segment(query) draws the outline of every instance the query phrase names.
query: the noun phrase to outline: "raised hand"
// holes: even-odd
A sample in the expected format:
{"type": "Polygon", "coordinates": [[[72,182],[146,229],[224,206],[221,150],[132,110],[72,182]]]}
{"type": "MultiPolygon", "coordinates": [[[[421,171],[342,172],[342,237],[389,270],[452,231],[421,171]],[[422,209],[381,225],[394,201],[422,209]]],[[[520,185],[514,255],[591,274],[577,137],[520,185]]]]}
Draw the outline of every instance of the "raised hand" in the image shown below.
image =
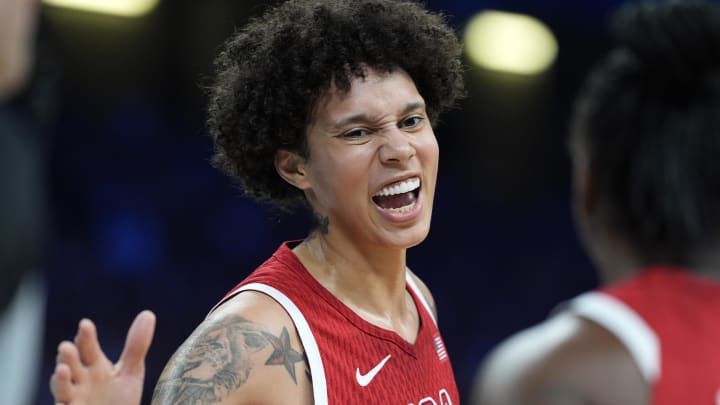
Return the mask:
{"type": "Polygon", "coordinates": [[[156,321],[155,314],[146,310],[137,315],[128,332],[124,348],[119,360],[115,365],[103,353],[98,341],[96,328],[92,321],[85,319],[81,320],[74,342],[64,341],[59,345],[56,368],[49,383],[56,404],[77,405],[140,405],[145,373],[145,358],[152,340],[156,321]]]}

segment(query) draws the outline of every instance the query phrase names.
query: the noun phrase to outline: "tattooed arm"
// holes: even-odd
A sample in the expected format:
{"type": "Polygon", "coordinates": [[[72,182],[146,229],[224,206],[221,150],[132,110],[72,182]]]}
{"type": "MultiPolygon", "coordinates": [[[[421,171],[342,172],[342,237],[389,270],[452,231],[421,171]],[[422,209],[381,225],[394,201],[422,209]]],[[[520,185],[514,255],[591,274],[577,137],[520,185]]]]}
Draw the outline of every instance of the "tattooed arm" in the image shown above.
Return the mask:
{"type": "Polygon", "coordinates": [[[303,350],[291,320],[278,304],[265,295],[253,292],[243,292],[226,303],[203,322],[177,351],[164,370],[157,384],[153,397],[153,405],[172,404],[190,404],[194,405],[262,403],[267,404],[312,404],[311,384],[308,377],[308,367],[303,350]]]}

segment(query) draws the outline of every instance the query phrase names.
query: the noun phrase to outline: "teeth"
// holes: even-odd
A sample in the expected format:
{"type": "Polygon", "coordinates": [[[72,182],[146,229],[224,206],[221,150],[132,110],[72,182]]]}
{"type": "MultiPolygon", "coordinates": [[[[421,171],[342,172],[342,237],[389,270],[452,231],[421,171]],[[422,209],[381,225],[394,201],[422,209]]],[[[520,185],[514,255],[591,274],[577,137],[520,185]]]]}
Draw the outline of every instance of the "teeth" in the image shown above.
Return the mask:
{"type": "MultiPolygon", "coordinates": [[[[386,187],[379,191],[375,196],[387,196],[400,194],[409,192],[419,188],[420,184],[420,179],[417,177],[415,177],[386,187]]],[[[406,207],[398,208],[399,209],[403,209],[406,207]]]]}

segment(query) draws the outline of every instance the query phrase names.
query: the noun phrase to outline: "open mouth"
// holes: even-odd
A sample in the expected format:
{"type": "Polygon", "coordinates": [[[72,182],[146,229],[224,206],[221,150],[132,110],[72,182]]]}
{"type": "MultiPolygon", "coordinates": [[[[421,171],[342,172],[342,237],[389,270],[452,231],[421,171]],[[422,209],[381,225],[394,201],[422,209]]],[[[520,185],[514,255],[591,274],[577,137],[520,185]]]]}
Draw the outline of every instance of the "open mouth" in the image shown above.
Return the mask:
{"type": "Polygon", "coordinates": [[[410,211],[416,204],[419,193],[421,183],[419,177],[414,177],[403,181],[386,186],[372,197],[375,204],[381,209],[400,213],[410,211]]]}

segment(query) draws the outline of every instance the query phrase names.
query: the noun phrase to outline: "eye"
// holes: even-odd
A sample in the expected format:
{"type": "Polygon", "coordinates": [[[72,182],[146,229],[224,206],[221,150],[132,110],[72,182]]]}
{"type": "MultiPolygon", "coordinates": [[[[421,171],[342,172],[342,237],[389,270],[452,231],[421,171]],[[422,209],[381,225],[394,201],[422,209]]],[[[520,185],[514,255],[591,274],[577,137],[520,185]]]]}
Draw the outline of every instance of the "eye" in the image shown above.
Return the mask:
{"type": "Polygon", "coordinates": [[[424,120],[424,117],[418,115],[409,117],[402,121],[402,123],[401,127],[406,128],[415,128],[421,125],[424,120]]]}
{"type": "Polygon", "coordinates": [[[356,139],[364,137],[370,134],[369,130],[365,128],[355,128],[346,132],[341,135],[345,138],[350,139],[356,139]]]}

